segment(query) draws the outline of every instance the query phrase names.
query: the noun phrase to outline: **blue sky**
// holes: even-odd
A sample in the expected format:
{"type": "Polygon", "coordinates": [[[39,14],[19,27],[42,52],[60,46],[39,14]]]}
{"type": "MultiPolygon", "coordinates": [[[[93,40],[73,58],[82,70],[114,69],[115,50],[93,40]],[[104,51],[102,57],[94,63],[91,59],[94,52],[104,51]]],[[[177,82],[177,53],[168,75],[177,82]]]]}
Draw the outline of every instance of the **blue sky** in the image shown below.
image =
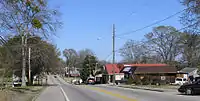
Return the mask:
{"type": "MultiPolygon", "coordinates": [[[[66,48],[72,48],[76,50],[79,50],[87,48],[93,50],[100,60],[105,59],[109,61],[113,58],[110,57],[106,58],[112,51],[112,24],[114,23],[116,26],[116,35],[131,31],[152,23],[156,21],[160,20],[181,10],[185,8],[178,2],[181,0],[51,0],[50,4],[51,6],[59,9],[62,15],[61,20],[64,24],[62,28],[57,31],[57,36],[53,40],[57,46],[62,52],[66,48]],[[97,39],[100,38],[100,40],[97,39]]],[[[180,14],[174,17],[156,25],[138,32],[127,35],[122,36],[122,38],[116,38],[116,50],[123,46],[127,39],[139,40],[143,39],[145,34],[151,31],[153,27],[161,25],[168,25],[173,26],[177,28],[181,28],[181,23],[180,25],[179,20],[180,14]]],[[[116,58],[119,62],[121,59],[119,53],[116,53],[116,58]]]]}

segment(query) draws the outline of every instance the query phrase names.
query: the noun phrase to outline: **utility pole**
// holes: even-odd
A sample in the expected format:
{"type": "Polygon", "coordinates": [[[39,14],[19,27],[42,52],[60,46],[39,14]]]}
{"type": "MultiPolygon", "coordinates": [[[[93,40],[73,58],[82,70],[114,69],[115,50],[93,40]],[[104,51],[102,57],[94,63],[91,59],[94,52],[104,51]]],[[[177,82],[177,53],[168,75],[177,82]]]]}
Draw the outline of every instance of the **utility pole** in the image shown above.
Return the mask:
{"type": "Polygon", "coordinates": [[[29,46],[29,53],[28,58],[29,70],[29,82],[31,85],[31,48],[29,46]]]}
{"type": "Polygon", "coordinates": [[[26,35],[22,35],[22,86],[26,86],[26,51],[25,53],[27,41],[26,35]]]}
{"type": "Polygon", "coordinates": [[[115,66],[114,68],[115,60],[115,24],[113,24],[112,31],[112,47],[113,57],[112,62],[113,66],[112,64],[113,70],[113,84],[115,84],[115,66]]]}

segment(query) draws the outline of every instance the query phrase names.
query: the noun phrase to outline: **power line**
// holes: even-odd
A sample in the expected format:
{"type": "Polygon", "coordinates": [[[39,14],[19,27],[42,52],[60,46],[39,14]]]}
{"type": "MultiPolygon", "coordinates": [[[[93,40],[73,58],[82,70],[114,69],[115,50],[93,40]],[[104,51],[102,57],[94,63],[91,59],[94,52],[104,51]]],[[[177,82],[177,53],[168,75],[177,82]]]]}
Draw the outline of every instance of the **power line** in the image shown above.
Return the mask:
{"type": "MultiPolygon", "coordinates": [[[[122,26],[124,26],[126,23],[128,18],[136,13],[134,12],[136,11],[131,11],[127,16],[125,19],[126,20],[122,20],[122,18],[119,24],[122,26]]],[[[100,37],[98,37],[97,40],[99,40],[107,38],[107,35],[106,37],[104,36],[100,37]]],[[[121,27],[120,26],[120,28],[121,28],[121,27]]]]}
{"type": "MultiPolygon", "coordinates": [[[[155,22],[151,24],[145,26],[141,28],[128,32],[120,34],[119,34],[116,36],[114,37],[122,38],[119,36],[122,36],[137,32],[149,27],[150,27],[157,24],[169,19],[179,14],[188,9],[190,8],[185,8],[187,9],[184,9],[169,16],[161,20],[155,22]]],[[[182,30],[191,26],[195,25],[196,23],[182,28],[178,30],[176,30],[176,32],[182,30]]],[[[112,55],[112,54],[113,53],[109,54],[106,58],[106,59],[112,55]]],[[[121,48],[117,50],[114,51],[116,52],[121,50],[121,48]]],[[[132,47],[127,47],[130,48],[132,47]]],[[[131,13],[130,15],[132,15],[131,13]]]]}
{"type": "MultiPolygon", "coordinates": [[[[131,11],[127,16],[127,19],[126,17],[124,21],[123,19],[123,24],[122,21],[120,25],[123,26],[128,22],[126,21],[130,18],[129,17],[135,14],[135,11],[131,11]]],[[[119,28],[122,29],[122,27],[119,28]]],[[[118,30],[119,30],[119,29],[118,28],[118,30]]]]}
{"type": "MultiPolygon", "coordinates": [[[[181,13],[186,10],[192,8],[190,7],[185,9],[184,9],[171,15],[166,17],[166,18],[163,19],[150,24],[145,26],[132,31],[127,32],[116,35],[115,37],[122,38],[121,36],[129,35],[129,34],[137,32],[150,27],[157,24],[167,20],[174,17],[175,16],[181,13]]],[[[135,13],[133,12],[131,12],[129,16],[130,16],[135,13]]]]}
{"type": "Polygon", "coordinates": [[[106,60],[112,55],[112,51],[110,54],[108,54],[104,60],[106,60]]]}
{"type": "MultiPolygon", "coordinates": [[[[175,31],[174,30],[174,34],[176,32],[178,32],[185,29],[190,27],[193,26],[199,22],[196,22],[196,23],[189,25],[185,27],[179,29],[175,31]]],[[[120,50],[132,48],[132,45],[129,46],[124,48],[120,48],[116,50],[115,51],[115,52],[119,52],[120,50]]],[[[112,53],[108,55],[108,57],[112,55],[112,53]]],[[[173,33],[172,31],[171,33],[173,33]]]]}
{"type": "Polygon", "coordinates": [[[184,9],[178,12],[176,12],[176,13],[169,16],[161,20],[155,22],[151,24],[145,26],[141,28],[128,32],[117,35],[117,37],[118,37],[126,35],[140,31],[144,29],[152,26],[162,22],[171,18],[179,14],[188,9],[189,8],[185,9],[184,9]]]}
{"type": "MultiPolygon", "coordinates": [[[[112,51],[109,55],[108,54],[104,60],[106,60],[110,58],[110,55],[111,57],[113,53],[112,51]]],[[[115,50],[115,53],[120,51],[121,49],[122,48],[115,50]]]]}

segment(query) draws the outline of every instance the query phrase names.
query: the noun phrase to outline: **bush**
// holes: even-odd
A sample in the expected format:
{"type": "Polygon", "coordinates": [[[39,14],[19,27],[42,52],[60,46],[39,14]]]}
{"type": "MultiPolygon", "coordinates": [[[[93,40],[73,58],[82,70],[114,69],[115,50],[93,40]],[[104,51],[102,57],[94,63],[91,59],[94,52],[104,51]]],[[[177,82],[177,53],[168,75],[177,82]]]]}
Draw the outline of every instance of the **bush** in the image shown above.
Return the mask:
{"type": "Polygon", "coordinates": [[[141,80],[142,84],[142,85],[146,85],[150,84],[150,80],[146,77],[145,77],[141,80]]]}
{"type": "Polygon", "coordinates": [[[153,79],[153,80],[152,84],[155,85],[160,85],[161,81],[162,80],[157,79],[153,79]]]}
{"type": "Polygon", "coordinates": [[[142,83],[139,77],[136,76],[135,78],[134,76],[133,83],[137,85],[141,85],[142,83]]]}
{"type": "Polygon", "coordinates": [[[134,80],[130,77],[129,76],[127,83],[128,84],[133,84],[134,82],[133,83],[134,80]]]}

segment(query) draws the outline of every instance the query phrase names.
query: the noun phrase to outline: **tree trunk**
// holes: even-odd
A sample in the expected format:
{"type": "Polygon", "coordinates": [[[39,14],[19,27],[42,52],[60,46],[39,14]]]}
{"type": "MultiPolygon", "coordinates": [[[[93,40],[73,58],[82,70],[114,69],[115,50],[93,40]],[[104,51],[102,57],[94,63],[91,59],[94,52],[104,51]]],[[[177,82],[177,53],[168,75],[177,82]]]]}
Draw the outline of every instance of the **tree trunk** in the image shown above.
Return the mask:
{"type": "Polygon", "coordinates": [[[25,74],[26,68],[26,54],[25,50],[27,41],[27,38],[24,36],[22,36],[22,86],[26,86],[26,82],[25,77],[26,79],[26,72],[25,74]],[[24,43],[24,41],[25,41],[25,42],[24,43]]]}

